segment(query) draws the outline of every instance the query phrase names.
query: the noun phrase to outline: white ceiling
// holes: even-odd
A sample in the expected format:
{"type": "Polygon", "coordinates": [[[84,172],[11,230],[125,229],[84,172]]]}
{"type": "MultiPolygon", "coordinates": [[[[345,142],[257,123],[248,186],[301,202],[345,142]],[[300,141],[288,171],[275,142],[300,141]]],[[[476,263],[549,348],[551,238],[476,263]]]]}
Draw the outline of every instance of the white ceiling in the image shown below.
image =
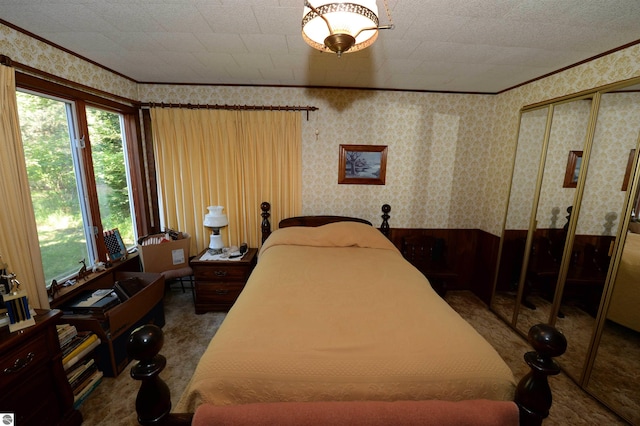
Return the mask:
{"type": "MultiPolygon", "coordinates": [[[[316,52],[303,42],[300,34],[303,0],[0,0],[0,19],[140,82],[309,86],[352,87],[465,92],[496,93],[640,39],[640,0],[388,0],[395,29],[381,31],[375,44],[370,48],[338,58],[332,54],[316,52]]],[[[378,0],[380,24],[389,23],[382,0],[378,0]]]]}

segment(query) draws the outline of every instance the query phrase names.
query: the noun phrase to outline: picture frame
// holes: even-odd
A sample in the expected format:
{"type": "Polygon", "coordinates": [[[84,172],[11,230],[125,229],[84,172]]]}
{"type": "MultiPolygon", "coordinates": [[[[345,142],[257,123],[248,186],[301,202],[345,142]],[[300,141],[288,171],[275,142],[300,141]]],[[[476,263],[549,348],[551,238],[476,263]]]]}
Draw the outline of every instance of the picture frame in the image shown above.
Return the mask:
{"type": "Polygon", "coordinates": [[[576,188],[581,165],[582,159],[583,151],[576,151],[572,150],[569,153],[563,186],[565,188],[576,188]]]}
{"type": "Polygon", "coordinates": [[[631,149],[629,154],[625,172],[621,189],[621,191],[626,191],[628,188],[628,186],[632,170],[633,163],[635,155],[635,149],[631,149]]]}
{"type": "Polygon", "coordinates": [[[339,163],[338,184],[345,184],[376,185],[384,185],[386,180],[386,168],[388,147],[385,145],[345,145],[341,144],[339,148],[339,163]]]}

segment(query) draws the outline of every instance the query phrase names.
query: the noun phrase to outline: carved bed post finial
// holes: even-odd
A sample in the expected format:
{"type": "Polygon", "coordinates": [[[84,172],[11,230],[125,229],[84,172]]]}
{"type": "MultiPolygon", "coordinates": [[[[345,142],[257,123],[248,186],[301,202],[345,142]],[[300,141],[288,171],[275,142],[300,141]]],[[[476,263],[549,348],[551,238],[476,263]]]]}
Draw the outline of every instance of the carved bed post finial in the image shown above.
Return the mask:
{"type": "Polygon", "coordinates": [[[160,420],[169,414],[171,408],[170,393],[169,388],[159,375],[166,365],[166,358],[159,353],[164,341],[162,330],[157,325],[148,324],[137,328],[131,333],[127,345],[127,351],[130,357],[140,361],[132,367],[130,373],[132,378],[142,382],[136,398],[136,411],[138,415],[138,422],[143,425],[150,424],[159,424],[160,420]]]}
{"type": "Polygon", "coordinates": [[[269,220],[270,214],[269,212],[270,208],[270,203],[266,202],[263,202],[260,207],[262,211],[261,215],[262,219],[261,227],[262,235],[262,244],[267,239],[271,232],[271,228],[269,220]]]}
{"type": "Polygon", "coordinates": [[[530,328],[527,339],[535,351],[526,353],[524,359],[532,370],[519,381],[516,391],[515,400],[520,410],[520,425],[525,426],[541,425],[543,420],[549,415],[549,409],[552,404],[552,396],[548,381],[548,376],[560,374],[560,366],[553,358],[561,355],[566,351],[567,343],[565,336],[552,326],[545,324],[538,324],[530,328]]]}
{"type": "Polygon", "coordinates": [[[381,216],[383,220],[380,229],[383,234],[388,238],[390,237],[390,229],[389,225],[388,220],[390,217],[389,213],[391,210],[391,208],[389,204],[383,204],[382,209],[383,215],[381,216]]]}

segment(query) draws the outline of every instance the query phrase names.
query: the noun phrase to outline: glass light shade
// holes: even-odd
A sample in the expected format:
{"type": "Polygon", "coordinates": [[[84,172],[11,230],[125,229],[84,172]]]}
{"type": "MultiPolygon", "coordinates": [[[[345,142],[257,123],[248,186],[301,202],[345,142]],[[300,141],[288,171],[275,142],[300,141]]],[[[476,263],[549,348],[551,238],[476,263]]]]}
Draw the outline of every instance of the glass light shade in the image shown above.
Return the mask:
{"type": "Polygon", "coordinates": [[[206,208],[210,211],[204,217],[204,227],[218,228],[223,227],[228,225],[228,219],[226,215],[222,213],[224,206],[210,206],[206,208]]]}
{"type": "Polygon", "coordinates": [[[305,42],[317,50],[328,52],[337,52],[339,57],[343,52],[354,52],[370,46],[377,39],[379,22],[377,5],[375,0],[355,0],[348,2],[343,2],[339,1],[311,1],[305,2],[302,24],[302,35],[305,42]],[[346,35],[355,38],[355,42],[352,46],[342,45],[342,35],[346,35]],[[332,41],[329,36],[338,37],[338,47],[330,48],[332,41]],[[315,11],[306,4],[310,5],[317,10],[315,11]],[[330,23],[330,27],[321,15],[330,23]]]}

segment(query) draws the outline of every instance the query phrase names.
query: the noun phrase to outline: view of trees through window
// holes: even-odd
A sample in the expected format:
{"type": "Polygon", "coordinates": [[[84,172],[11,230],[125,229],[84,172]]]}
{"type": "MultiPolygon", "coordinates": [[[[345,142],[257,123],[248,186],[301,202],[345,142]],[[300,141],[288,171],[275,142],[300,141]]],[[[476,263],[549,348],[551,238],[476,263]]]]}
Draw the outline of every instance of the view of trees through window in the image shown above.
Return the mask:
{"type": "Polygon", "coordinates": [[[118,228],[126,244],[131,245],[135,241],[129,198],[129,193],[121,118],[119,114],[88,107],[86,112],[95,178],[95,188],[101,212],[91,212],[87,200],[87,190],[94,187],[92,179],[87,179],[82,164],[81,149],[76,148],[76,116],[73,103],[28,93],[17,92],[18,106],[24,151],[33,205],[37,226],[46,283],[50,284],[53,279],[61,280],[80,270],[82,259],[89,267],[95,260],[94,222],[101,221],[104,230],[118,228]]]}
{"type": "Polygon", "coordinates": [[[87,108],[87,118],[91,144],[94,173],[102,223],[104,230],[118,228],[124,243],[128,247],[133,245],[135,240],[129,195],[128,175],[125,167],[126,163],[121,118],[119,114],[93,108],[87,108]]]}

